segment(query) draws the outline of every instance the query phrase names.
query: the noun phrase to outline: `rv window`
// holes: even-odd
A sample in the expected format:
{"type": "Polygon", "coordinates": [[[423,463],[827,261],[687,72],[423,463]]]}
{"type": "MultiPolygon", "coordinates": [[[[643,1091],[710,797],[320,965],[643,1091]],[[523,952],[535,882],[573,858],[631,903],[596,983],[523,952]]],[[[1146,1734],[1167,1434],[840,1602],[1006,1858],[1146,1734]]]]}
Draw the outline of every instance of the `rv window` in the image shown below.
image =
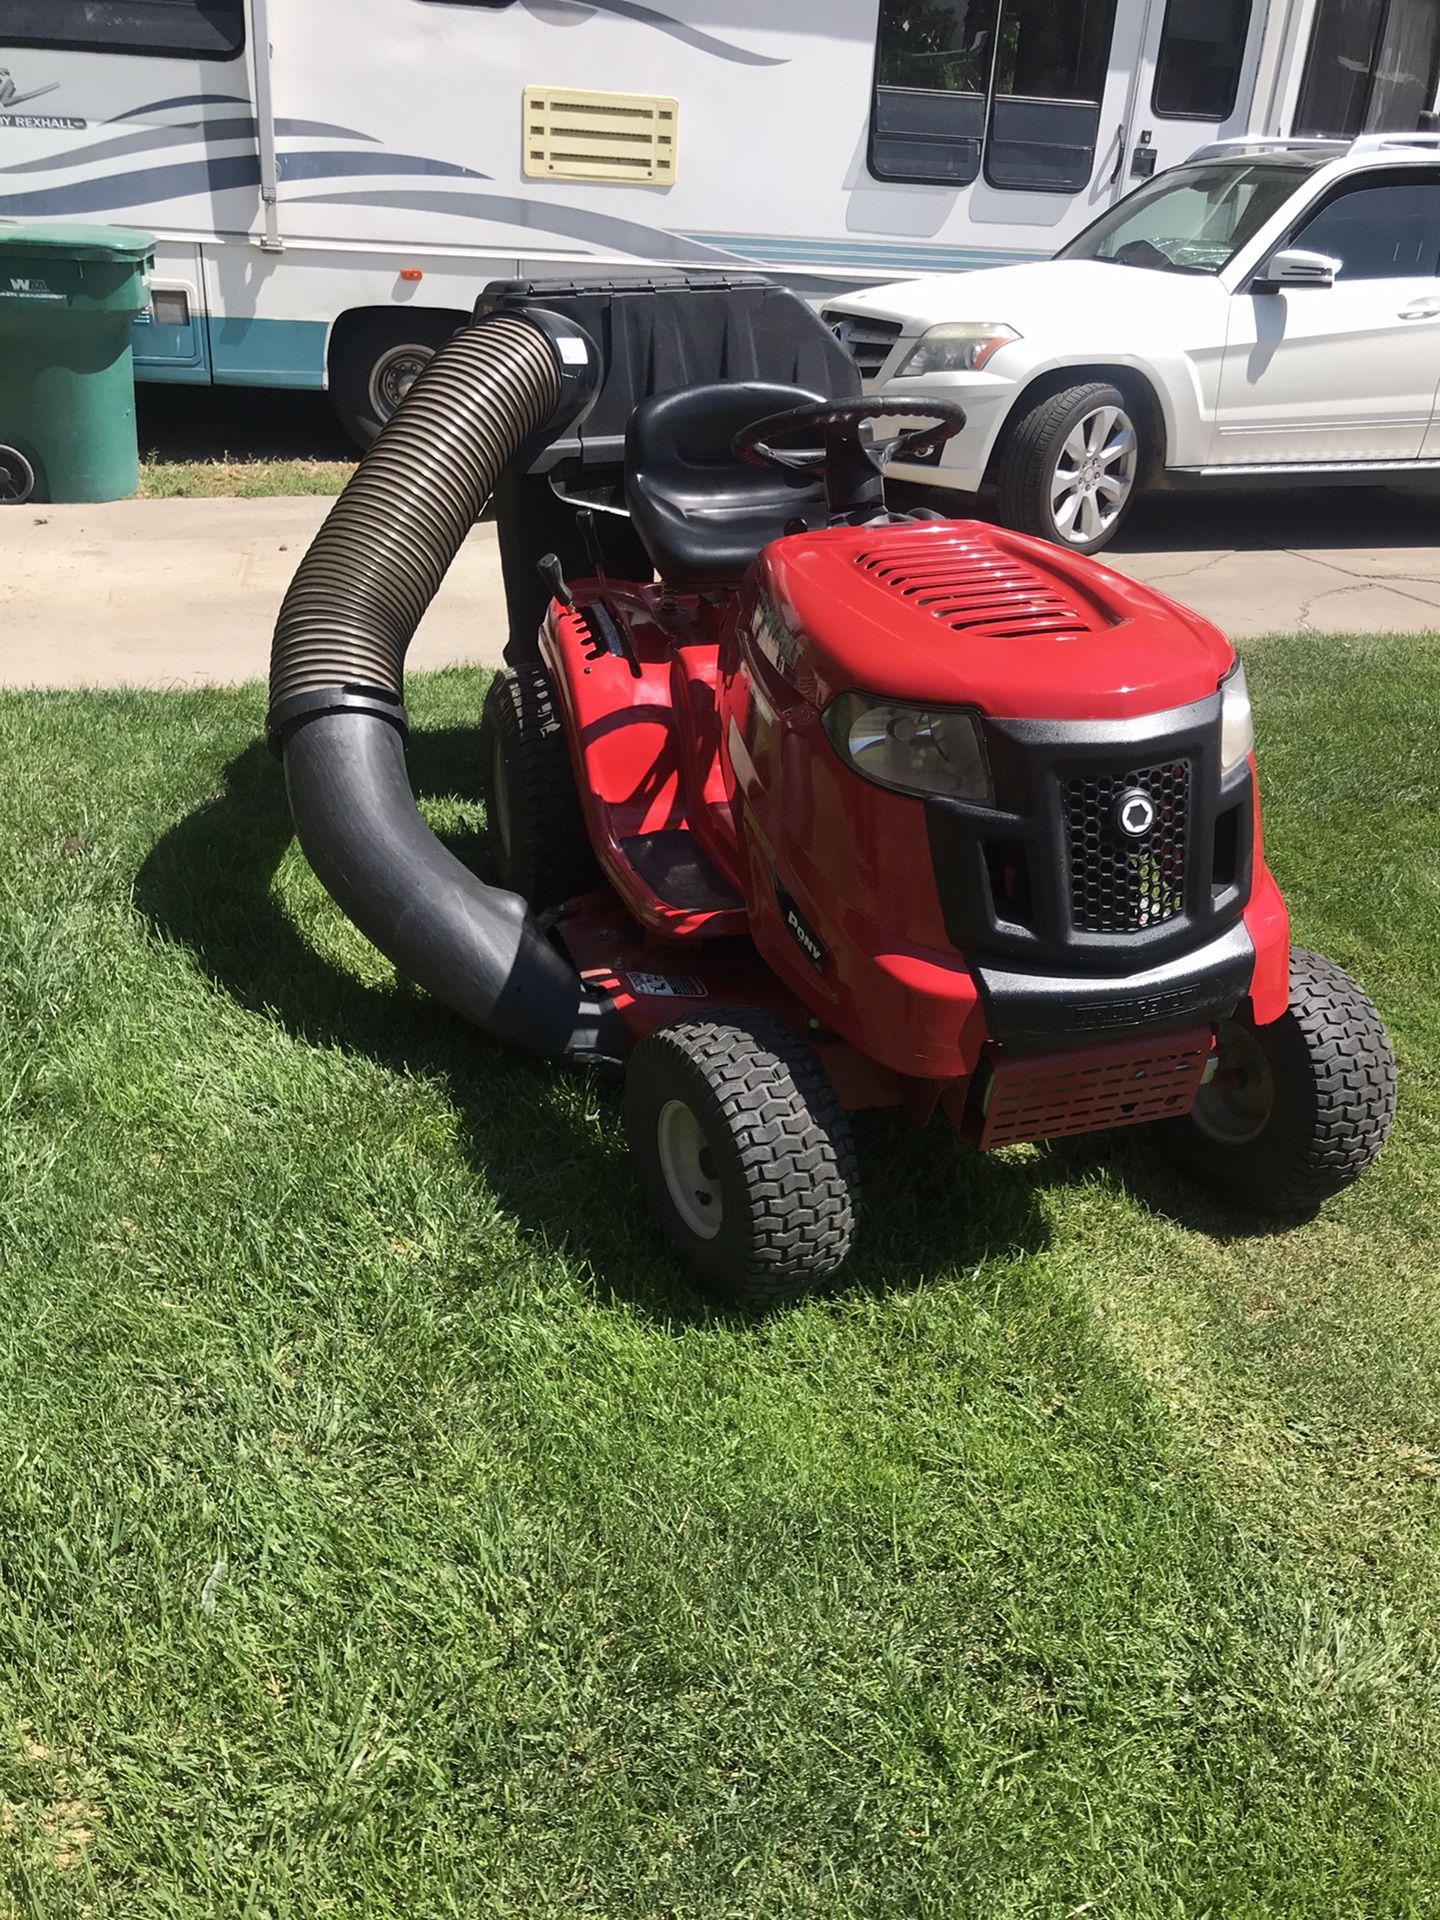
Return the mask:
{"type": "Polygon", "coordinates": [[[0,44],[160,57],[225,60],[242,53],[245,43],[244,0],[0,0],[0,44]]]}
{"type": "Polygon", "coordinates": [[[1004,0],[1000,21],[985,158],[986,179],[993,185],[1004,188],[1075,192],[1088,185],[1092,173],[1113,30],[1115,0],[1074,0],[1062,7],[1049,0],[1004,0]]]}
{"type": "Polygon", "coordinates": [[[1419,112],[1433,105],[1440,58],[1440,13],[1430,0],[1318,0],[1295,123],[1295,132],[1349,136],[1368,131],[1398,131],[1413,128],[1419,112]]]}
{"type": "Polygon", "coordinates": [[[871,172],[880,179],[931,182],[955,186],[970,184],[978,175],[999,0],[883,0],[880,8],[870,160],[871,172]]]}
{"type": "Polygon", "coordinates": [[[1234,112],[1252,11],[1252,0],[1168,0],[1161,37],[1152,102],[1157,116],[1222,123],[1234,112]]]}

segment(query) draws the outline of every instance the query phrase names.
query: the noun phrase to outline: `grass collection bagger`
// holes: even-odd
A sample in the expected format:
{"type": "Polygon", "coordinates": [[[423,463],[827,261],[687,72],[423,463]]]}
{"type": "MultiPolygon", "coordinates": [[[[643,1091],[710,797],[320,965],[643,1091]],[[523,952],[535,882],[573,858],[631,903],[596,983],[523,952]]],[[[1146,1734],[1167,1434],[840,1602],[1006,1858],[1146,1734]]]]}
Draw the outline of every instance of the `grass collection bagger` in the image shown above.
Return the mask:
{"type": "Polygon", "coordinates": [[[862,398],[853,362],[803,302],[758,277],[497,285],[427,368],[357,471],[296,574],[275,633],[269,725],[305,853],[337,903],[400,970],[497,1038],[567,1061],[624,1066],[626,1131],[640,1184],[684,1264],[705,1286],[752,1307],[791,1297],[840,1269],[852,1242],[856,1172],[850,1113],[881,1105],[944,1118],[981,1150],[1145,1123],[1185,1165],[1234,1203],[1300,1217],[1357,1178],[1381,1150],[1395,1110],[1395,1064],[1374,1006],[1337,965],[1291,946],[1285,905],[1262,856],[1249,697],[1233,648],[1207,621],[1096,564],[986,524],[888,508],[872,421],[913,458],[962,426],[960,408],[862,398]],[[506,669],[491,682],[475,747],[498,886],[486,884],[436,839],[417,810],[406,771],[405,651],[451,560],[494,494],[511,619],[506,669]]]}

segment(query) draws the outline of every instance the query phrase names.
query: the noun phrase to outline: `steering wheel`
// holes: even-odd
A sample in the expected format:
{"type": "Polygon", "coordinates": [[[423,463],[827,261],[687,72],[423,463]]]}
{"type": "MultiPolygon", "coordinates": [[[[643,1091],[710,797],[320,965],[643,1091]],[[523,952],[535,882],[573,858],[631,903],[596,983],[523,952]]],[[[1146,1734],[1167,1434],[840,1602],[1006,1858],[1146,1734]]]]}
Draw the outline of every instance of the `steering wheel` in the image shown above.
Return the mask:
{"type": "Polygon", "coordinates": [[[1121,246],[1112,257],[1116,263],[1144,267],[1159,266],[1167,269],[1172,263],[1170,257],[1147,239],[1134,239],[1121,246]]]}
{"type": "Polygon", "coordinates": [[[935,399],[918,405],[913,399],[872,397],[851,402],[806,404],[771,415],[742,430],[732,442],[733,455],[749,464],[795,473],[820,475],[837,468],[852,472],[858,460],[875,467],[874,452],[860,440],[860,427],[867,422],[885,418],[923,418],[936,423],[901,435],[886,447],[887,459],[903,460],[920,458],[960,433],[967,421],[964,409],[956,402],[935,399]],[[820,436],[821,445],[795,448],[775,444],[794,437],[807,429],[820,436]]]}

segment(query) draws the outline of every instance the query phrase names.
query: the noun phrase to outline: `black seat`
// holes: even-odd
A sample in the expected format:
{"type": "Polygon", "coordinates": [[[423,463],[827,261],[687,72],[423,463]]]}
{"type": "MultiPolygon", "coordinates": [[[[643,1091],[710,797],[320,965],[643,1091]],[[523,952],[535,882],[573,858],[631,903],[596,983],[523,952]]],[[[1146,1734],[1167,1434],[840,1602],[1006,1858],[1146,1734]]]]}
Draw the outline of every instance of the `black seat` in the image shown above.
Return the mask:
{"type": "Polygon", "coordinates": [[[646,398],[633,411],[626,436],[626,493],[633,524],[662,581],[676,585],[737,583],[762,547],[783,534],[787,523],[797,515],[823,526],[826,512],[824,484],[810,477],[750,466],[736,459],[730,449],[737,432],[773,413],[820,401],[823,396],[798,387],[754,381],[688,387],[646,398]]]}

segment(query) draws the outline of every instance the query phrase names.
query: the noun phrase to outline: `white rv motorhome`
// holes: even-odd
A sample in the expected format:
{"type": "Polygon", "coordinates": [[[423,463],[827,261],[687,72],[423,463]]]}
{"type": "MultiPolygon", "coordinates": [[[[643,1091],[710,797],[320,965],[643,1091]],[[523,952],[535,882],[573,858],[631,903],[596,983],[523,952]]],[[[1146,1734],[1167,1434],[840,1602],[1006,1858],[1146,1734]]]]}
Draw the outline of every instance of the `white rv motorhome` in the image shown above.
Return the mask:
{"type": "Polygon", "coordinates": [[[1407,123],[1432,100],[1440,25],[1438,0],[0,0],[0,220],[72,217],[144,227],[158,236],[153,312],[137,329],[137,372],[156,381],[332,389],[343,420],[363,439],[391,411],[432,346],[470,312],[477,290],[492,278],[664,269],[761,269],[814,296],[907,275],[1047,257],[1136,182],[1211,140],[1246,130],[1340,132],[1407,123]]]}

